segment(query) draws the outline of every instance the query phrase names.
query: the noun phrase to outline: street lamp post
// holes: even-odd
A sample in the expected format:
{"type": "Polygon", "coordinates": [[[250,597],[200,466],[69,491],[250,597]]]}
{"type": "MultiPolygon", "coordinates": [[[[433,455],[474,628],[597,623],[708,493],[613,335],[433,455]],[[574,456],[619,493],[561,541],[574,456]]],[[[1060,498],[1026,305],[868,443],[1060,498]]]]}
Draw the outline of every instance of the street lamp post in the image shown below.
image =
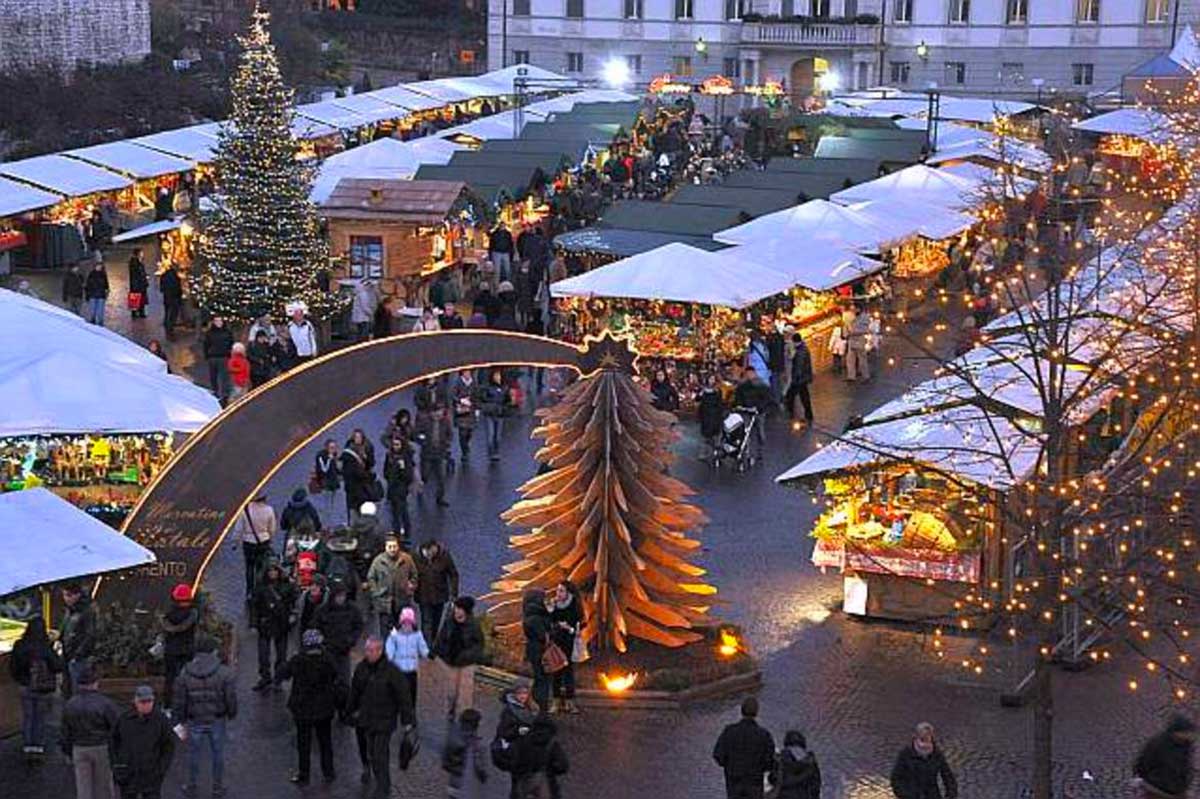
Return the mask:
{"type": "Polygon", "coordinates": [[[501,4],[502,40],[501,44],[502,56],[502,61],[501,68],[507,67],[507,55],[508,51],[507,46],[507,10],[508,0],[500,0],[501,4]]]}

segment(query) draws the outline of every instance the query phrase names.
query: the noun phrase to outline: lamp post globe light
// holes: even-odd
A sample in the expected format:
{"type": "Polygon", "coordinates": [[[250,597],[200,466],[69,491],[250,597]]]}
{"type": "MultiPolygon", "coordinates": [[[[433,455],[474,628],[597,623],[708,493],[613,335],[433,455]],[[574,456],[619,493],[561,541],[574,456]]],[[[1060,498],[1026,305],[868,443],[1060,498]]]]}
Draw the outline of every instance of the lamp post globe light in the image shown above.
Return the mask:
{"type": "Polygon", "coordinates": [[[628,86],[631,80],[631,72],[628,64],[623,58],[611,57],[603,66],[602,75],[604,83],[613,89],[620,89],[628,86]]]}
{"type": "Polygon", "coordinates": [[[923,39],[916,47],[916,55],[923,60],[928,58],[929,52],[929,47],[923,39]]]}
{"type": "Polygon", "coordinates": [[[703,37],[699,37],[695,43],[694,47],[696,52],[703,57],[707,59],[708,44],[703,37]]]}

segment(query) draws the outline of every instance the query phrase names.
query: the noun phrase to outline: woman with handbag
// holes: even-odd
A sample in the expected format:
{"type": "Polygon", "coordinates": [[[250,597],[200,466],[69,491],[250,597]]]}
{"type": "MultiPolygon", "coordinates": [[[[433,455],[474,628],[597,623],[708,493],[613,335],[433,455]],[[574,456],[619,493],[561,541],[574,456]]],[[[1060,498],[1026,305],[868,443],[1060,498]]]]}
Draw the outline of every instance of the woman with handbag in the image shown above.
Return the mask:
{"type": "Polygon", "coordinates": [[[135,248],[128,262],[128,306],[131,313],[131,318],[146,318],[146,310],[148,303],[149,282],[141,248],[135,248]]]}
{"type": "Polygon", "coordinates": [[[525,638],[525,656],[530,667],[533,679],[532,689],[534,700],[539,707],[548,707],[550,688],[550,676],[544,668],[544,659],[547,649],[553,643],[550,638],[551,628],[550,613],[547,607],[545,593],[542,589],[534,588],[524,591],[522,603],[522,628],[525,638]]]}
{"type": "Polygon", "coordinates": [[[575,714],[580,712],[574,702],[575,684],[573,669],[576,658],[576,643],[583,621],[582,604],[575,586],[567,579],[558,584],[552,592],[547,592],[550,606],[551,640],[566,655],[567,663],[551,675],[553,696],[549,709],[551,714],[561,712],[575,714]]]}
{"type": "Polygon", "coordinates": [[[332,518],[336,495],[341,486],[341,477],[340,456],[338,446],[335,440],[329,438],[325,443],[324,448],[316,454],[314,471],[310,479],[309,493],[315,496],[319,494],[325,499],[328,516],[332,518]]]}
{"type": "Polygon", "coordinates": [[[271,543],[278,528],[277,519],[274,509],[269,504],[265,495],[259,495],[252,500],[239,516],[233,529],[242,542],[245,566],[246,601],[249,603],[253,598],[259,575],[267,556],[271,550],[271,543]]]}

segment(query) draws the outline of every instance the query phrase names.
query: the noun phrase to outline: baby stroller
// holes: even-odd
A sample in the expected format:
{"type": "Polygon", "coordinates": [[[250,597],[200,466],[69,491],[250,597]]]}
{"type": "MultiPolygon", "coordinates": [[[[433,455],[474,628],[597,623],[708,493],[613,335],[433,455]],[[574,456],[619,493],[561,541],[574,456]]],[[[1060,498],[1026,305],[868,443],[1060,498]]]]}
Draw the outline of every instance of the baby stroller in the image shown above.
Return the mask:
{"type": "Polygon", "coordinates": [[[746,407],[736,407],[727,415],[722,424],[722,432],[713,463],[719,467],[723,460],[731,460],[738,472],[744,472],[756,463],[756,455],[753,449],[753,440],[754,428],[759,422],[759,411],[746,407]]]}

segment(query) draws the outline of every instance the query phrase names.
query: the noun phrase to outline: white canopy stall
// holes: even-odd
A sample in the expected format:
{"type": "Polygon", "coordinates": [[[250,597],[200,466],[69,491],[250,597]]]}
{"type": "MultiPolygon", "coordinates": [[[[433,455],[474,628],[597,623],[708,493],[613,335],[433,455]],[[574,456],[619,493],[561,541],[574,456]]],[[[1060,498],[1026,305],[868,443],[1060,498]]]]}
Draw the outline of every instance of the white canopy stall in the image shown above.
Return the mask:
{"type": "Polygon", "coordinates": [[[831,195],[830,200],[839,204],[848,205],[865,202],[888,202],[895,206],[905,205],[933,209],[965,210],[978,205],[983,199],[978,195],[980,186],[978,182],[921,164],[917,164],[867,182],[842,190],[831,195]]]}

